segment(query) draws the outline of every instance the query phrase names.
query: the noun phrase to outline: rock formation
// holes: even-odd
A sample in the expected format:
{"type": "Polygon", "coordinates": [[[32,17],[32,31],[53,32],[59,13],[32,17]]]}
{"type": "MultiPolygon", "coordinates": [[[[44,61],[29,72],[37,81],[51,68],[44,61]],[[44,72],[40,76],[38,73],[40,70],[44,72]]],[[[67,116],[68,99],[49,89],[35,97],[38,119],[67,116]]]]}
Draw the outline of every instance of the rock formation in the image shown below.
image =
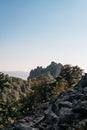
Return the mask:
{"type": "Polygon", "coordinates": [[[31,69],[30,76],[29,75],[28,80],[33,78],[37,78],[42,76],[40,75],[45,75],[49,73],[54,77],[58,77],[59,74],[61,70],[62,66],[62,64],[58,63],[60,64],[54,63],[56,62],[51,62],[51,64],[45,68],[43,68],[40,66],[39,68],[39,65],[36,69],[32,70],[31,69]]]}
{"type": "Polygon", "coordinates": [[[60,93],[60,94],[57,98],[52,100],[53,101],[47,102],[45,103],[36,108],[30,115],[30,113],[25,117],[19,120],[11,126],[7,126],[9,127],[2,129],[5,130],[87,130],[87,74],[85,74],[76,86],[72,90],[65,92],[60,93]]]}

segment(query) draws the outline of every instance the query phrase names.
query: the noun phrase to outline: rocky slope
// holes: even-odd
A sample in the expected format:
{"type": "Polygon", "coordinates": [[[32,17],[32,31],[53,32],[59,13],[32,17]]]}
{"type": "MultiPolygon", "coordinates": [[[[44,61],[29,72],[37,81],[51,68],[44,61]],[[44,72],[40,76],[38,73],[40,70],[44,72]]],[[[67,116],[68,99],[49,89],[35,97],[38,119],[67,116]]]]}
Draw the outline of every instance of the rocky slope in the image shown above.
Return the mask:
{"type": "Polygon", "coordinates": [[[37,78],[42,76],[43,75],[47,75],[49,73],[54,77],[58,77],[59,74],[61,70],[62,66],[62,64],[58,63],[60,64],[54,63],[56,62],[51,62],[51,64],[45,68],[42,68],[42,66],[38,67],[33,70],[32,69],[28,78],[28,80],[33,78],[37,78]]]}
{"type": "Polygon", "coordinates": [[[34,112],[29,113],[26,117],[23,117],[20,119],[15,123],[11,126],[7,126],[9,127],[2,129],[5,130],[87,130],[87,74],[85,74],[79,82],[74,88],[73,90],[66,92],[62,92],[57,98],[52,100],[51,102],[46,102],[48,103],[43,104],[37,108],[36,108],[34,112]]]}

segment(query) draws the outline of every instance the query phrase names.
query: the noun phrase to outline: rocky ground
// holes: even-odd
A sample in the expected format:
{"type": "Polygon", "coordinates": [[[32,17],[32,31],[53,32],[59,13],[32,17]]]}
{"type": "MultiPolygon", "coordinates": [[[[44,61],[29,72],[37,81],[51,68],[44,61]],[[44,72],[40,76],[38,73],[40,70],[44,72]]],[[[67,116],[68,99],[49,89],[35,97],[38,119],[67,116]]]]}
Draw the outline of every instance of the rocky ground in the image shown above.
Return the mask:
{"type": "Polygon", "coordinates": [[[43,104],[36,108],[36,110],[25,117],[21,119],[20,119],[15,123],[12,125],[7,127],[2,130],[87,130],[87,74],[84,74],[86,75],[82,77],[81,81],[77,84],[73,90],[66,92],[62,92],[57,98],[52,100],[51,102],[46,102],[48,103],[43,104]]]}

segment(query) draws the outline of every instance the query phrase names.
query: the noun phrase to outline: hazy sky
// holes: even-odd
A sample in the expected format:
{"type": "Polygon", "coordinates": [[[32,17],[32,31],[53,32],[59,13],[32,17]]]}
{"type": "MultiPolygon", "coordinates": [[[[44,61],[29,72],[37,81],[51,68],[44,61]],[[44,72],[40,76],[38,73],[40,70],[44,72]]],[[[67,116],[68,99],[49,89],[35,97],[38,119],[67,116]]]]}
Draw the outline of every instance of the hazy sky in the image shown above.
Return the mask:
{"type": "Polygon", "coordinates": [[[78,65],[84,69],[87,69],[87,58],[86,60],[87,52],[87,0],[0,0],[0,71],[5,70],[3,71],[16,70],[29,71],[30,69],[35,67],[39,65],[45,66],[49,64],[52,60],[58,63],[67,64],[78,65]]]}

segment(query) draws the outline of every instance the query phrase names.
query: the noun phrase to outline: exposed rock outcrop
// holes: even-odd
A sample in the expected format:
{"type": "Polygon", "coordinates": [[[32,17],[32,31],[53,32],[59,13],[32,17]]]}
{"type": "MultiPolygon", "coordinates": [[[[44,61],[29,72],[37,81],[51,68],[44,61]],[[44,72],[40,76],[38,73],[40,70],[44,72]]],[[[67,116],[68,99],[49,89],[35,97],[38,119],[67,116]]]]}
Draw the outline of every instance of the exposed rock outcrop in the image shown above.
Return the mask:
{"type": "Polygon", "coordinates": [[[55,99],[50,102],[48,102],[37,107],[33,113],[34,114],[28,115],[22,119],[21,119],[11,126],[8,126],[8,128],[2,130],[86,130],[87,128],[87,74],[85,75],[84,75],[79,83],[77,84],[73,90],[67,92],[63,92],[55,99]]]}
{"type": "Polygon", "coordinates": [[[36,69],[32,70],[31,69],[30,76],[29,75],[28,80],[33,78],[37,78],[42,76],[40,75],[45,75],[49,73],[54,77],[58,77],[59,74],[61,70],[62,66],[62,64],[58,63],[60,64],[54,63],[56,62],[51,62],[51,64],[45,68],[43,68],[40,66],[39,68],[39,65],[36,69]]]}

